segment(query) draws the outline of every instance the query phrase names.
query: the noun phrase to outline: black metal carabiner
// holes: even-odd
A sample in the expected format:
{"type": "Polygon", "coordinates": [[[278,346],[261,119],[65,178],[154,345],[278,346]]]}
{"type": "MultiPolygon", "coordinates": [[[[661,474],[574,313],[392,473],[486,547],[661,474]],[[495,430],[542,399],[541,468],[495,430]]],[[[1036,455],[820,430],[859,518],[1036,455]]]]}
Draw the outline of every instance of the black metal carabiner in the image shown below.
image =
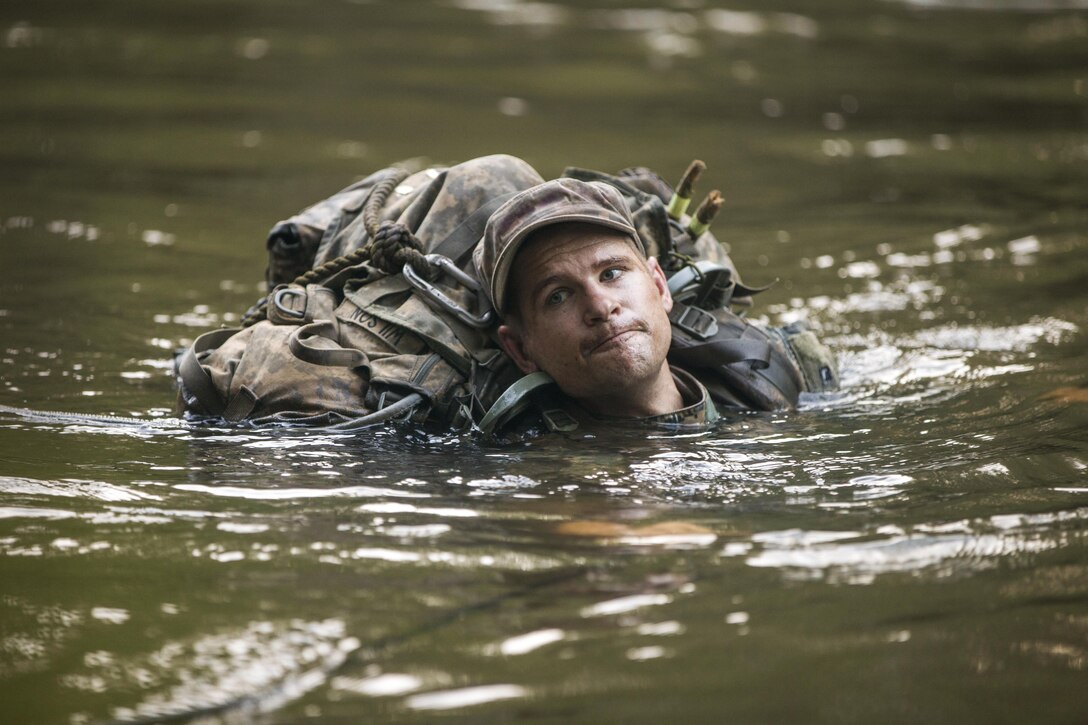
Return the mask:
{"type": "MultiPolygon", "coordinates": [[[[491,324],[493,317],[492,311],[488,309],[478,314],[471,313],[417,273],[410,263],[406,263],[402,271],[404,278],[417,290],[429,304],[452,314],[469,326],[483,329],[491,324]]],[[[447,257],[436,254],[429,254],[425,256],[427,263],[447,274],[464,287],[474,292],[481,304],[486,304],[486,298],[482,291],[482,286],[473,278],[458,268],[454,262],[447,257]]]]}

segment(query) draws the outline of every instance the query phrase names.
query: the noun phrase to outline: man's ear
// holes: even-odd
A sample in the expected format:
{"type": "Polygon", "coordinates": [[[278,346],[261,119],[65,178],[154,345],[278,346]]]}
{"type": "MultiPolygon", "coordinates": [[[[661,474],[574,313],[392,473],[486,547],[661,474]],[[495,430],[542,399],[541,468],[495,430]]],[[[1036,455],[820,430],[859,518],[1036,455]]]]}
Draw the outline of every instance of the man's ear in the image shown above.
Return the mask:
{"type": "Polygon", "coordinates": [[[523,373],[528,374],[541,370],[527,355],[522,338],[518,330],[511,326],[503,324],[499,326],[497,330],[499,341],[503,349],[523,373]]]}
{"type": "Polygon", "coordinates": [[[651,256],[647,260],[647,266],[652,278],[662,297],[662,302],[666,313],[670,312],[673,306],[673,301],[665,275],[657,259],[651,256]]]}

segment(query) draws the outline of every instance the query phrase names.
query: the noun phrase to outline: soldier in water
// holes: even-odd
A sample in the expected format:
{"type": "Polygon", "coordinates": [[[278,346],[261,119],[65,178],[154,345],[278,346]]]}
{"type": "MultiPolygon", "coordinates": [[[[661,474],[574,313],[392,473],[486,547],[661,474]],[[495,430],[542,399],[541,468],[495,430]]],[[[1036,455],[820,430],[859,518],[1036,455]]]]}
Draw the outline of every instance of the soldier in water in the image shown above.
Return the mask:
{"type": "Polygon", "coordinates": [[[400,419],[457,430],[475,428],[490,434],[534,418],[553,431],[621,421],[667,426],[712,424],[725,409],[778,410],[795,406],[802,392],[832,389],[837,381],[833,358],[809,331],[755,326],[730,309],[751,294],[706,225],[673,206],[685,184],[674,191],[654,173],[639,168],[616,175],[569,168],[561,178],[546,182],[522,159],[498,155],[412,173],[396,167],[380,171],[274,227],[269,237],[268,295],[247,314],[241,330],[216,330],[201,336],[179,359],[179,401],[184,412],[236,421],[364,426],[400,419]]]}

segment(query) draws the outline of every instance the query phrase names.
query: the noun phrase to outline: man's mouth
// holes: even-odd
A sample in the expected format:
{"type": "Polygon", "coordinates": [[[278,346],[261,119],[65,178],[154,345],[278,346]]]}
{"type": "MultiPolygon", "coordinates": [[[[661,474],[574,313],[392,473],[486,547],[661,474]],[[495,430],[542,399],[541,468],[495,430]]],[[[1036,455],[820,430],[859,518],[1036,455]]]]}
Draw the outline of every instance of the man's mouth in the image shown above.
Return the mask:
{"type": "Polygon", "coordinates": [[[601,338],[597,339],[587,347],[586,356],[609,350],[614,346],[623,344],[630,336],[640,331],[638,327],[636,326],[611,332],[601,338]]]}

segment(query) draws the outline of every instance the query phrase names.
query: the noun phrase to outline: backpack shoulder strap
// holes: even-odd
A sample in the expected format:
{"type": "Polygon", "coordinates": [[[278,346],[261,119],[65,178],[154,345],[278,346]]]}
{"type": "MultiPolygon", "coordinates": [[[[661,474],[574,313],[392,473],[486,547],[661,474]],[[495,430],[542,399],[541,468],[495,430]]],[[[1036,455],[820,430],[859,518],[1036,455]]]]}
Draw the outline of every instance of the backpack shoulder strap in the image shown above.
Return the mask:
{"type": "Polygon", "coordinates": [[[447,236],[434,246],[431,252],[450,259],[459,267],[463,269],[469,255],[482,237],[487,222],[490,217],[500,206],[518,192],[514,192],[497,196],[478,208],[447,236]]]}

